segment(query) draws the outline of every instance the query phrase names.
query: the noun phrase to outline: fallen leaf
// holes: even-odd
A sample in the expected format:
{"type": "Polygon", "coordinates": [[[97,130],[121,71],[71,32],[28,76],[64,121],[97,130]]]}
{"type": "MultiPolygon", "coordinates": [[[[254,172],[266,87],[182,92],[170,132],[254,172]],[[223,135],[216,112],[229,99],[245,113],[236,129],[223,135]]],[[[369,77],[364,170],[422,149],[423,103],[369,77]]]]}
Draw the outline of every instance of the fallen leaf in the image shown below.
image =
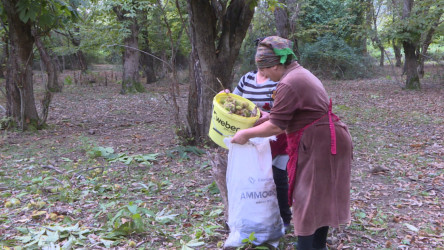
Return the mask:
{"type": "Polygon", "coordinates": [[[405,226],[412,231],[417,232],[419,231],[419,229],[412,225],[407,223],[404,223],[405,226]]]}
{"type": "Polygon", "coordinates": [[[38,219],[44,215],[48,214],[47,213],[46,211],[34,211],[31,215],[32,219],[38,219]]]}

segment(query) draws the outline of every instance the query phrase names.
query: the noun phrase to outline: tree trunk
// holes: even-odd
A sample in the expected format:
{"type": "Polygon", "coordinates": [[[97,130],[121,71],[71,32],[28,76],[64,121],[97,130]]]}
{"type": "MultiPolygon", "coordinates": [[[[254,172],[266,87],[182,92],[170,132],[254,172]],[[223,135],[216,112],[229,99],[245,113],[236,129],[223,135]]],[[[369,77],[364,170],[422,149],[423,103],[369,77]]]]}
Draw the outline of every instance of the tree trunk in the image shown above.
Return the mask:
{"type": "Polygon", "coordinates": [[[52,92],[61,92],[63,87],[60,83],[59,85],[58,76],[58,71],[50,56],[42,42],[39,35],[34,35],[35,41],[35,43],[39,51],[40,55],[41,58],[43,62],[48,76],[46,85],[49,91],[52,92]]]}
{"type": "Polygon", "coordinates": [[[403,46],[405,55],[405,72],[407,77],[406,82],[406,88],[411,89],[418,89],[420,88],[420,84],[418,72],[417,70],[418,66],[418,58],[416,52],[416,46],[410,42],[403,42],[403,46]]]}
{"type": "MultiPolygon", "coordinates": [[[[378,18],[381,7],[380,5],[376,11],[373,4],[371,1],[366,0],[367,10],[368,8],[367,14],[367,18],[366,25],[368,26],[368,30],[372,28],[371,23],[373,23],[373,33],[372,42],[376,43],[376,44],[380,50],[380,67],[384,67],[384,56],[385,52],[384,47],[379,37],[378,33],[377,18],[378,18]]],[[[367,54],[367,50],[365,53],[367,54]]]]}
{"type": "MultiPolygon", "coordinates": [[[[411,39],[407,39],[403,41],[403,45],[405,56],[405,63],[404,67],[406,75],[406,88],[411,89],[419,89],[420,87],[419,75],[417,70],[418,66],[418,57],[416,51],[417,46],[411,39]]],[[[403,5],[403,14],[402,18],[407,21],[413,7],[414,0],[404,0],[403,5]]]]}
{"type": "Polygon", "coordinates": [[[428,49],[428,48],[432,41],[433,35],[434,34],[436,29],[440,23],[439,21],[442,15],[442,13],[440,13],[435,20],[427,32],[421,46],[421,54],[419,54],[419,68],[418,72],[421,78],[424,77],[424,65],[425,59],[428,49]]]}
{"type": "MultiPolygon", "coordinates": [[[[222,88],[218,81],[222,82],[223,88],[231,89],[233,74],[233,67],[239,53],[240,48],[254,13],[254,8],[249,8],[252,1],[232,0],[227,8],[212,5],[217,1],[195,0],[188,0],[188,9],[190,25],[190,37],[192,49],[191,54],[192,73],[189,93],[187,118],[190,128],[191,136],[198,142],[203,142],[206,140],[210,124],[212,104],[212,99],[222,88]],[[221,9],[226,10],[222,15],[218,15],[221,9]],[[216,29],[220,26],[220,30],[216,29]]],[[[220,1],[219,4],[225,4],[220,1]]]]}
{"type": "Polygon", "coordinates": [[[86,61],[84,54],[81,50],[78,50],[76,53],[76,55],[78,62],[80,70],[85,73],[88,69],[86,61]]]}
{"type": "Polygon", "coordinates": [[[382,43],[379,43],[378,48],[379,46],[380,52],[380,67],[383,67],[384,65],[384,55],[385,51],[383,46],[382,43]]]}
{"type": "Polygon", "coordinates": [[[147,53],[149,53],[147,54],[143,53],[141,53],[141,67],[145,75],[146,79],[146,84],[148,84],[152,83],[156,81],[156,77],[154,69],[154,60],[152,56],[150,54],[152,54],[150,47],[148,36],[148,31],[147,29],[143,29],[142,34],[143,32],[144,42],[145,42],[141,50],[147,53]]]}
{"type": "Polygon", "coordinates": [[[139,28],[136,17],[126,17],[127,12],[123,10],[116,6],[113,9],[117,16],[118,21],[123,22],[129,22],[129,27],[130,33],[124,40],[124,44],[125,46],[123,56],[123,66],[122,85],[121,94],[124,94],[128,92],[139,91],[143,91],[142,86],[139,81],[139,71],[138,73],[140,58],[139,46],[138,42],[139,28]]]}
{"type": "Polygon", "coordinates": [[[402,63],[402,56],[400,47],[398,45],[394,39],[393,38],[392,44],[393,42],[393,48],[396,60],[395,66],[397,67],[401,67],[402,63]]]}
{"type": "MultiPolygon", "coordinates": [[[[368,6],[366,6],[368,1],[366,0],[360,0],[358,1],[351,1],[350,8],[352,12],[356,16],[355,20],[352,24],[355,26],[360,26],[367,25],[366,10],[368,6]]],[[[367,47],[366,49],[367,42],[367,38],[364,34],[363,36],[356,36],[352,37],[350,42],[349,42],[351,47],[356,48],[359,52],[360,54],[365,55],[367,54],[367,47]]]]}
{"type": "Polygon", "coordinates": [[[18,0],[2,0],[3,6],[7,16],[9,30],[10,48],[7,69],[6,85],[7,101],[7,116],[12,117],[14,121],[18,123],[23,130],[27,129],[30,125],[37,127],[39,118],[34,99],[32,75],[33,47],[34,41],[31,32],[31,22],[23,23],[20,19],[16,7],[18,0]]]}
{"type": "Polygon", "coordinates": [[[8,58],[8,39],[6,32],[3,37],[3,40],[4,42],[1,49],[2,51],[0,58],[0,78],[5,78],[5,68],[6,62],[8,58]]]}
{"type": "MultiPolygon", "coordinates": [[[[75,54],[77,58],[79,67],[82,72],[85,73],[87,70],[88,69],[86,61],[84,54],[81,50],[78,50],[75,54]]],[[[71,39],[72,44],[77,47],[80,46],[80,39],[76,37],[76,35],[69,32],[69,35],[71,39]]],[[[75,28],[75,32],[79,32],[79,28],[75,28]]],[[[72,66],[73,68],[73,65],[72,66]]]]}
{"type": "Polygon", "coordinates": [[[123,73],[122,86],[121,93],[123,94],[129,91],[133,91],[137,89],[136,85],[140,84],[139,81],[139,74],[138,70],[139,68],[140,52],[136,49],[138,49],[138,27],[136,19],[134,19],[130,27],[131,33],[125,40],[125,48],[123,62],[123,73]]]}
{"type": "MultiPolygon", "coordinates": [[[[278,36],[289,39],[288,38],[289,34],[289,21],[288,17],[287,10],[283,8],[277,7],[274,12],[275,22],[276,27],[278,36]]],[[[285,0],[279,0],[280,3],[284,3],[285,5],[285,0]]]]}
{"type": "Polygon", "coordinates": [[[278,35],[279,36],[293,41],[293,50],[295,54],[298,59],[300,58],[300,52],[298,46],[298,40],[295,36],[296,31],[296,25],[299,12],[299,5],[296,0],[279,0],[280,3],[284,4],[285,8],[279,8],[279,7],[275,9],[274,13],[276,28],[278,35]]]}

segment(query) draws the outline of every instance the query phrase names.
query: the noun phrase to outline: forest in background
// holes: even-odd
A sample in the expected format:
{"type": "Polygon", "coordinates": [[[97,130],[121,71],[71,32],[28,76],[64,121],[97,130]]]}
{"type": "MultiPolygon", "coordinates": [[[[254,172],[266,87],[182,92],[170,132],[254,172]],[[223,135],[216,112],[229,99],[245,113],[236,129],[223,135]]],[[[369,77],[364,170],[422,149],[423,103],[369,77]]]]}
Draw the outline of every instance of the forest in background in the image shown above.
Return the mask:
{"type": "Polygon", "coordinates": [[[190,143],[203,143],[209,126],[212,98],[222,87],[231,89],[237,80],[233,77],[254,69],[254,42],[257,38],[272,35],[278,35],[294,41],[294,50],[300,63],[320,77],[331,79],[354,79],[370,77],[384,65],[402,68],[402,72],[393,80],[407,89],[421,89],[421,79],[428,73],[423,69],[426,63],[442,65],[443,55],[443,1],[386,0],[306,1],[291,0],[269,1],[168,1],[154,0],[146,1],[114,0],[98,1],[74,0],[64,1],[42,0],[37,1],[21,0],[6,0],[1,3],[2,23],[0,33],[2,40],[0,77],[4,77],[1,88],[4,97],[2,127],[17,127],[23,130],[44,127],[48,115],[50,102],[54,94],[61,92],[66,82],[95,82],[97,77],[90,72],[91,64],[113,64],[121,76],[121,93],[144,92],[145,85],[168,77],[170,90],[169,99],[173,108],[173,119],[178,135],[183,136],[190,143]],[[34,96],[32,73],[37,68],[46,72],[46,90],[43,98],[36,100],[34,96]],[[178,84],[190,83],[188,107],[179,107],[177,103],[178,84]],[[79,70],[79,74],[62,79],[58,76],[65,70],[79,70]],[[178,71],[185,69],[190,73],[184,82],[179,82],[178,71]],[[180,118],[180,114],[187,114],[185,119],[180,118]]]}
{"type": "MultiPolygon", "coordinates": [[[[244,73],[254,69],[255,39],[269,35],[280,35],[294,41],[298,61],[321,78],[334,103],[333,109],[349,126],[354,145],[354,158],[352,176],[352,223],[329,232],[328,245],[331,249],[438,249],[444,247],[442,218],[444,182],[444,117],[442,1],[393,0],[389,1],[237,1],[108,1],[2,0],[0,110],[0,247],[7,249],[220,249],[228,233],[224,225],[224,208],[214,177],[212,157],[219,152],[207,139],[212,97],[223,88],[232,88],[244,73]]],[[[290,232],[279,242],[279,249],[292,249],[296,239],[290,232]]],[[[252,248],[247,240],[244,248],[252,248]]]]}

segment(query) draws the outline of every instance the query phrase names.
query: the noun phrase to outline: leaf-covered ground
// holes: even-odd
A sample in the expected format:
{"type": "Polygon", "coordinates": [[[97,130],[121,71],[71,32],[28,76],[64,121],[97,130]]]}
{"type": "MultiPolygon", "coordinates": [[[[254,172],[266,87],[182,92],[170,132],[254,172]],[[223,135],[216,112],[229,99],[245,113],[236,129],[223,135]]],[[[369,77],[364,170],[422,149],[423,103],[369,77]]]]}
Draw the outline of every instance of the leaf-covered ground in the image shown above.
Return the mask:
{"type": "MultiPolygon", "coordinates": [[[[88,85],[67,84],[62,94],[56,94],[50,108],[47,129],[29,132],[1,131],[0,152],[0,247],[24,249],[70,249],[109,249],[219,249],[228,235],[223,222],[223,206],[211,172],[211,166],[206,154],[215,150],[203,147],[180,146],[174,132],[170,104],[166,102],[167,82],[161,82],[147,86],[147,93],[119,95],[120,85],[108,79],[105,87],[102,76],[101,81],[88,85]]],[[[350,81],[323,81],[334,102],[334,110],[349,126],[354,141],[354,157],[352,173],[352,223],[341,228],[330,230],[328,244],[331,249],[444,249],[444,243],[444,102],[444,86],[440,69],[432,68],[435,72],[424,77],[422,91],[401,90],[390,70],[373,79],[350,81]]],[[[292,249],[295,238],[289,233],[280,242],[279,249],[292,249]]],[[[180,100],[183,106],[187,99],[187,85],[181,85],[182,93],[180,100]]],[[[35,86],[38,100],[42,88],[40,83],[35,86]]]]}

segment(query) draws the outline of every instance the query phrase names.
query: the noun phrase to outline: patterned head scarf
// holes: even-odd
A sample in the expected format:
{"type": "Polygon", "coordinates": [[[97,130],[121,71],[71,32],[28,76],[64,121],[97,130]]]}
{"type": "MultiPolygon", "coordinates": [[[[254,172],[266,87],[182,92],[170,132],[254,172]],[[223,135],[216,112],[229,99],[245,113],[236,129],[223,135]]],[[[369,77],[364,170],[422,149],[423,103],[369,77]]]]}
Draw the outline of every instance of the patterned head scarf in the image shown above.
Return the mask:
{"type": "Polygon", "coordinates": [[[287,60],[287,58],[293,56],[295,59],[296,57],[291,48],[292,48],[293,42],[289,40],[282,38],[278,36],[271,36],[267,37],[260,42],[257,48],[255,59],[257,67],[260,68],[266,68],[274,66],[280,64],[284,64],[287,60]]]}

